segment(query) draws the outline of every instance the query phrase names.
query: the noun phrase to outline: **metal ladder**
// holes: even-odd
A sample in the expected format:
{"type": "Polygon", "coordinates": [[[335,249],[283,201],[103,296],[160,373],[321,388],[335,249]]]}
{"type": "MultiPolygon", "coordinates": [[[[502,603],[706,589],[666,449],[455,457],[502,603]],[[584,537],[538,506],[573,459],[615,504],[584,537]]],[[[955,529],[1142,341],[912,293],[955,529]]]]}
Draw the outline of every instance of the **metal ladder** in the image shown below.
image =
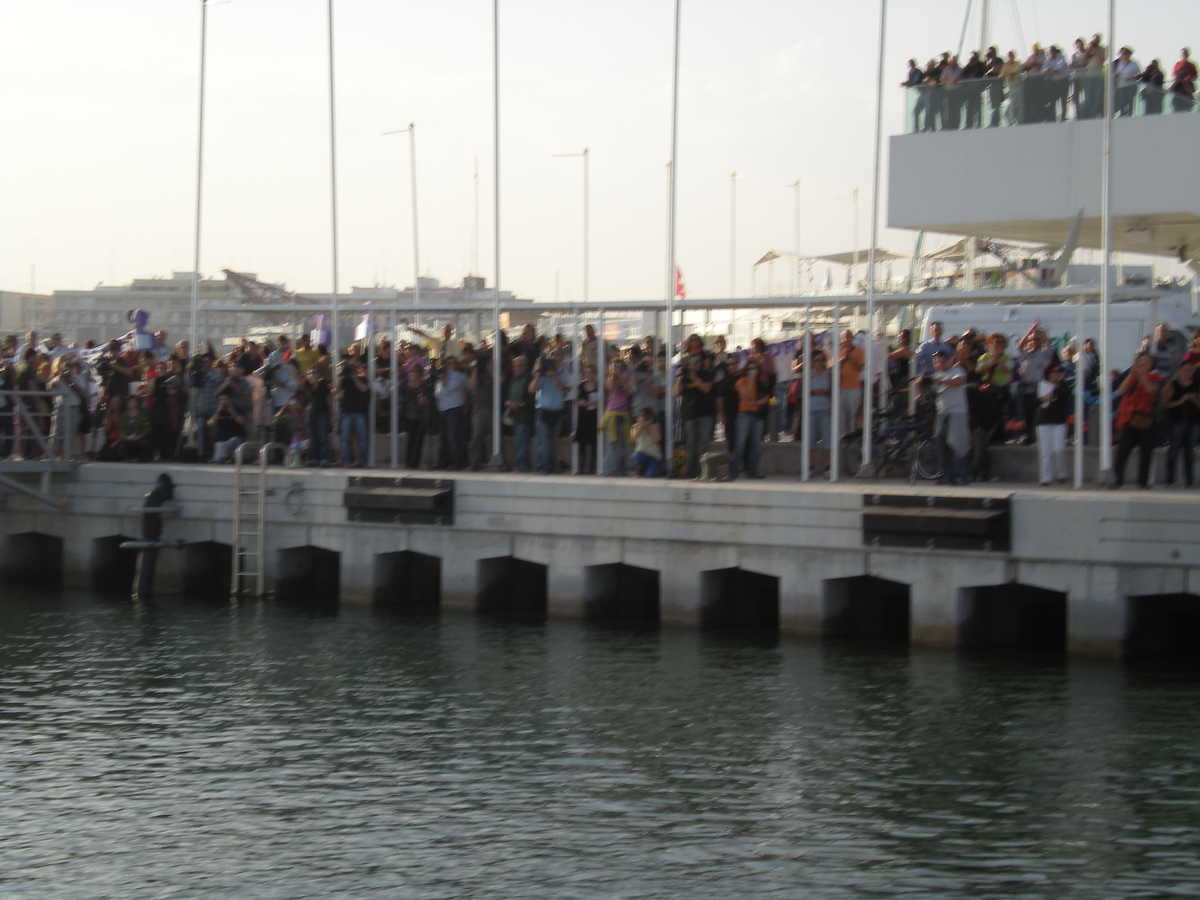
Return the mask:
{"type": "Polygon", "coordinates": [[[253,597],[265,597],[265,522],[266,498],[271,492],[267,485],[267,467],[271,450],[282,445],[268,442],[259,446],[257,472],[244,477],[245,462],[243,453],[248,444],[243,443],[234,452],[231,597],[235,599],[251,588],[247,581],[253,578],[253,597]]]}

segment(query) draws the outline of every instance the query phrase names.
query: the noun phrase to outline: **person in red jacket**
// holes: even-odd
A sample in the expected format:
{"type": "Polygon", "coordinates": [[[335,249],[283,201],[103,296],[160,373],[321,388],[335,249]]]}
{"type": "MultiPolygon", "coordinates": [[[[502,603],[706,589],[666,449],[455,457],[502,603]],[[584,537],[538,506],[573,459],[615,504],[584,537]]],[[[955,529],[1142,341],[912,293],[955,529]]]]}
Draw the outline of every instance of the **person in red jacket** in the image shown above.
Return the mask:
{"type": "Polygon", "coordinates": [[[1118,447],[1114,467],[1114,479],[1110,487],[1116,489],[1123,485],[1125,467],[1134,448],[1139,449],[1138,482],[1141,488],[1148,488],[1148,483],[1151,457],[1154,445],[1154,416],[1155,404],[1164,378],[1152,371],[1153,359],[1149,353],[1143,352],[1137,355],[1129,372],[1119,388],[1120,400],[1115,424],[1119,431],[1118,447]]]}

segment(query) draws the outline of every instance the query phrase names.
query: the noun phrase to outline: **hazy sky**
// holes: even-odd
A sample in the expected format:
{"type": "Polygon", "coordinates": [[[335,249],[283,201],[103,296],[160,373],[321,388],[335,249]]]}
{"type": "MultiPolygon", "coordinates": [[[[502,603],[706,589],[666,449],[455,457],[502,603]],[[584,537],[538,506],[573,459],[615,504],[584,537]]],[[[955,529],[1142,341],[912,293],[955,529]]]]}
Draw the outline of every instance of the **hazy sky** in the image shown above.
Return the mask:
{"type": "MultiPolygon", "coordinates": [[[[83,287],[191,269],[200,0],[4,0],[0,5],[0,191],[0,289],[28,289],[35,265],[38,290],[83,287]]],[[[851,191],[861,187],[859,243],[867,243],[878,2],[684,1],[680,120],[678,257],[692,297],[726,296],[729,289],[729,174],[738,171],[737,289],[751,292],[751,263],[767,249],[794,246],[792,181],[801,178],[804,253],[848,250],[853,243],[851,191]]],[[[503,286],[529,298],[553,299],[557,272],[564,301],[581,294],[581,170],[579,160],[552,159],[552,154],[592,148],[592,298],[655,298],[665,294],[666,164],[668,160],[672,0],[501,0],[503,286]]],[[[407,138],[380,133],[417,122],[423,272],[453,283],[472,268],[474,160],[479,159],[481,204],[480,269],[492,280],[491,4],[484,0],[336,0],[342,286],[412,282],[407,138]]],[[[209,11],[209,85],[203,272],[237,267],[306,292],[330,289],[325,0],[214,0],[209,11]]],[[[892,1],[889,12],[884,136],[900,127],[904,59],[957,48],[966,2],[892,1]]],[[[1004,49],[1104,30],[1105,3],[992,0],[992,39],[1004,49]]],[[[1116,31],[1143,63],[1158,55],[1169,67],[1183,39],[1200,42],[1200,5],[1174,0],[1135,5],[1126,1],[1116,31]]],[[[908,252],[914,235],[884,230],[880,244],[908,252]]],[[[973,13],[966,46],[977,41],[979,25],[973,13]]],[[[775,271],[777,290],[789,275],[782,266],[775,271]]]]}

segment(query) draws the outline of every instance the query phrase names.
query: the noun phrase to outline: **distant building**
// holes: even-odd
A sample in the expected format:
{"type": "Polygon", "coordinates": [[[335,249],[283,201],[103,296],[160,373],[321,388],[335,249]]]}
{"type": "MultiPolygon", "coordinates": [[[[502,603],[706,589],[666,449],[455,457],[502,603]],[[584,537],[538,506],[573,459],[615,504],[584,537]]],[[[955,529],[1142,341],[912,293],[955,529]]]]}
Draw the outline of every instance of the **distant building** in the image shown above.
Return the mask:
{"type": "MultiPolygon", "coordinates": [[[[192,272],[175,272],[168,278],[139,278],[126,285],[100,285],[88,290],[57,290],[50,296],[0,291],[0,330],[7,332],[34,330],[48,334],[59,331],[67,342],[103,341],[129,331],[128,312],[141,308],[150,313],[150,330],[166,330],[169,342],[186,339],[190,331],[192,272]]],[[[310,314],[293,312],[240,312],[230,307],[273,305],[312,306],[311,316],[328,312],[328,293],[292,293],[281,284],[261,281],[253,274],[227,271],[223,278],[202,278],[199,284],[198,330],[202,341],[210,340],[217,346],[248,335],[262,336],[274,332],[298,334],[310,328],[310,314]]],[[[491,306],[495,297],[482,277],[468,276],[461,286],[445,287],[435,278],[421,277],[420,306],[416,304],[416,291],[411,287],[354,287],[338,296],[343,306],[379,303],[410,305],[418,314],[421,307],[491,306]]],[[[338,317],[342,335],[349,342],[361,314],[347,312],[338,317]]],[[[500,291],[501,307],[516,299],[511,291],[500,291]]],[[[445,321],[453,316],[443,313],[429,316],[429,320],[445,321]]],[[[460,327],[469,328],[471,323],[463,321],[460,327]]]]}
{"type": "MultiPolygon", "coordinates": [[[[190,329],[190,311],[192,276],[191,272],[176,272],[169,278],[135,278],[130,285],[97,285],[94,289],[54,291],[50,319],[42,323],[41,330],[48,332],[59,331],[67,342],[101,341],[124,334],[131,328],[127,313],[140,308],[150,313],[150,330],[166,330],[169,341],[185,339],[190,329]]],[[[200,280],[200,304],[228,304],[242,302],[242,295],[228,278],[200,280]]],[[[215,338],[230,330],[235,331],[242,326],[236,313],[220,313],[209,317],[200,327],[215,338]]]]}
{"type": "MultiPolygon", "coordinates": [[[[420,305],[425,306],[450,307],[476,305],[490,306],[495,300],[495,292],[488,288],[484,278],[477,276],[466,276],[460,286],[443,286],[437,278],[420,277],[420,305]]],[[[349,294],[339,295],[348,303],[358,303],[380,301],[413,306],[416,310],[416,291],[411,288],[378,287],[352,287],[349,294]]],[[[517,299],[511,291],[501,290],[500,301],[502,307],[517,299]]],[[[319,297],[321,294],[310,294],[306,297],[319,297]]]]}
{"type": "Polygon", "coordinates": [[[40,330],[42,326],[53,318],[53,301],[52,296],[25,292],[0,291],[0,334],[23,333],[31,330],[40,330]]]}

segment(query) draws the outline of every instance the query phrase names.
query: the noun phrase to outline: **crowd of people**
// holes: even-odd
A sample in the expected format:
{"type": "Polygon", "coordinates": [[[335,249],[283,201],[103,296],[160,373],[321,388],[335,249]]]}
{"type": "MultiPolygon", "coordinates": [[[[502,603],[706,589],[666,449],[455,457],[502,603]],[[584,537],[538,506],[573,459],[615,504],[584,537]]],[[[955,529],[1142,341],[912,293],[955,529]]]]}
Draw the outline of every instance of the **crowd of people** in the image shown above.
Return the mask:
{"type": "Polygon", "coordinates": [[[1096,118],[1103,115],[1106,62],[1114,78],[1114,116],[1132,117],[1140,90],[1145,115],[1161,114],[1168,99],[1173,112],[1192,112],[1195,108],[1197,68],[1185,47],[1168,75],[1157,58],[1143,68],[1135,60],[1132,47],[1124,46],[1110,62],[1098,33],[1089,40],[1077,38],[1069,55],[1058,45],[1033,44],[1029,54],[1022,59],[1011,49],[1002,58],[996,46],[972,52],[964,62],[948,51],[922,65],[910,58],[902,86],[914,92],[911,127],[914,132],[979,128],[1002,125],[1096,118]]]}
{"type": "MultiPolygon", "coordinates": [[[[450,325],[394,347],[387,336],[355,342],[335,355],[309,335],[242,342],[224,352],[169,342],[162,331],[80,348],[63,342],[61,335],[8,337],[0,345],[0,457],[227,463],[241,444],[274,443],[290,465],[357,467],[389,463],[393,408],[406,469],[479,469],[492,463],[494,401],[499,396],[504,468],[521,472],[576,472],[613,475],[697,477],[715,440],[723,440],[729,478],[763,478],[763,443],[799,441],[807,428],[811,471],[821,474],[845,437],[862,428],[867,335],[850,331],[816,335],[807,358],[801,341],[784,346],[757,338],[746,348],[729,348],[724,337],[688,336],[668,365],[668,350],[652,336],[625,346],[603,344],[589,325],[577,350],[562,334],[540,335],[528,324],[514,340],[501,331],[499,389],[496,393],[492,345],[459,340],[450,325]],[[665,404],[674,403],[676,433],[668,448],[665,404]],[[834,441],[832,403],[837,395],[839,434],[834,441]]],[[[1137,483],[1146,486],[1154,447],[1168,445],[1167,482],[1193,483],[1192,450],[1200,425],[1200,338],[1188,338],[1161,324],[1147,337],[1129,371],[1102,374],[1094,341],[1055,348],[1036,320],[1014,348],[1000,333],[947,335],[936,321],[919,344],[908,329],[877,347],[873,396],[880,424],[899,417],[926,423],[942,449],[944,478],[952,483],[992,480],[989,448],[1007,441],[1038,445],[1041,484],[1066,482],[1065,449],[1069,438],[1087,441],[1088,429],[1075,421],[1075,385],[1080,378],[1087,408],[1095,411],[1102,391],[1113,392],[1117,441],[1114,485],[1121,485],[1132,450],[1139,450],[1137,483]]]]}

